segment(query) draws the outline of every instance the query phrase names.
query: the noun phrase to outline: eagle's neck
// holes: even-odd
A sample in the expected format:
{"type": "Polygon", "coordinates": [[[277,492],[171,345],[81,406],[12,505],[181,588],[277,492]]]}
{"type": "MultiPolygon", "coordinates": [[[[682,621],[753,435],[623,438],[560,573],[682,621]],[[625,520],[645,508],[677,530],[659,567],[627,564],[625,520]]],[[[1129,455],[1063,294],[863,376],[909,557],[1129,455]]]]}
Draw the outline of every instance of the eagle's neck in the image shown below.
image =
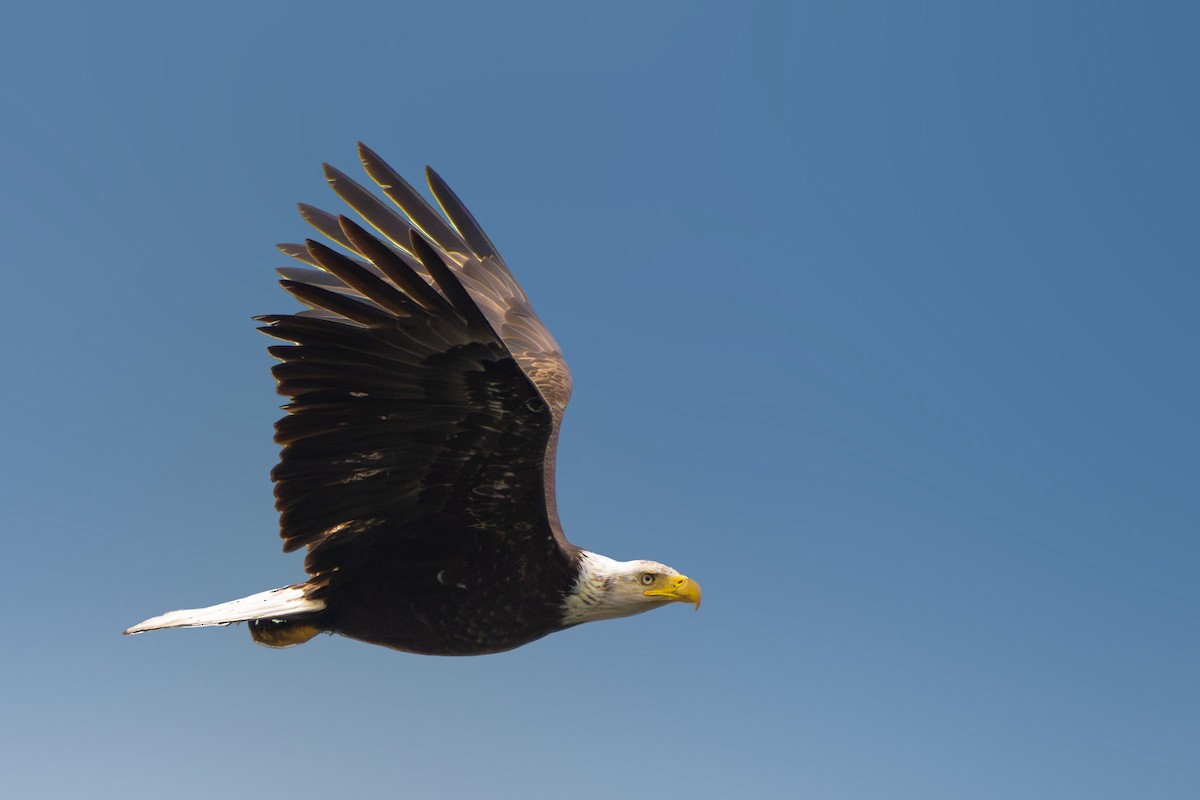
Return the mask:
{"type": "Polygon", "coordinates": [[[623,602],[622,593],[616,590],[619,581],[629,573],[629,563],[617,561],[599,554],[581,550],[579,555],[577,580],[565,598],[563,625],[568,626],[596,620],[617,618],[632,615],[648,609],[640,604],[623,602]]]}

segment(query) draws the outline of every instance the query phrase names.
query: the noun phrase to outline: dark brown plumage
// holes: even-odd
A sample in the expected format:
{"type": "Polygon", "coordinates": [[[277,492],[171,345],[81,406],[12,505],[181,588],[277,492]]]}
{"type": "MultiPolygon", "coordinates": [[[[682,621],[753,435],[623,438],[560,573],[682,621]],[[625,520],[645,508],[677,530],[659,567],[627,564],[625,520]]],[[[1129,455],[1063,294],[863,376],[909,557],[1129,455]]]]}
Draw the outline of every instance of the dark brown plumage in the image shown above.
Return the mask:
{"type": "Polygon", "coordinates": [[[307,548],[308,582],[198,610],[173,612],[146,621],[126,632],[249,621],[256,641],[275,646],[294,645],[325,631],[412,652],[452,656],[504,651],[582,621],[628,615],[674,600],[699,603],[699,586],[656,562],[618,562],[578,549],[563,536],[554,498],[554,468],[559,426],[571,392],[571,378],[560,351],[484,231],[436,173],[428,171],[429,184],[445,219],[370,149],[360,145],[362,165],[403,215],[339,171],[326,165],[329,184],[375,231],[307,205],[299,206],[303,218],[343,251],[312,240],[279,248],[308,267],[281,268],[281,286],[310,309],[296,314],[259,316],[263,333],[285,343],[270,346],[278,392],[291,399],[275,429],[282,456],[272,473],[285,551],[307,548]]]}
{"type": "Polygon", "coordinates": [[[284,446],[273,476],[285,550],[309,547],[306,568],[320,587],[312,595],[328,604],[309,621],[326,630],[401,649],[440,654],[478,653],[507,649],[554,631],[561,625],[563,599],[576,579],[575,550],[547,514],[547,473],[553,475],[555,430],[570,389],[569,375],[557,348],[486,236],[432,169],[430,179],[457,232],[368,148],[360,148],[365,167],[425,232],[421,232],[339,171],[325,167],[330,185],[390,242],[381,242],[353,221],[304,210],[306,219],[362,259],[357,261],[310,239],[303,251],[289,246],[283,250],[327,271],[360,296],[324,282],[286,278],[280,283],[302,302],[329,314],[262,317],[264,333],[292,344],[272,347],[279,393],[293,398],[277,427],[276,441],[284,446]],[[517,360],[538,366],[556,414],[517,360]],[[496,330],[522,336],[514,356],[496,330]],[[490,321],[463,286],[468,284],[491,312],[490,321]]]}

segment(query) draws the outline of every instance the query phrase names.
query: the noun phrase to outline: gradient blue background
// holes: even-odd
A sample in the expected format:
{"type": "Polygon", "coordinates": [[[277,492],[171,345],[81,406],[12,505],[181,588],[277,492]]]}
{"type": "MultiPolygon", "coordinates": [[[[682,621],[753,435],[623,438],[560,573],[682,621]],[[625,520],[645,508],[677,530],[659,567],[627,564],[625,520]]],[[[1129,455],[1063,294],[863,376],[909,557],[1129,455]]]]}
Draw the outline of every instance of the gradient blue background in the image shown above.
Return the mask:
{"type": "Polygon", "coordinates": [[[724,798],[742,796],[836,798],[1194,798],[1199,796],[1197,358],[1200,17],[1192,3],[380,3],[286,3],[137,8],[90,4],[9,10],[0,61],[3,389],[2,778],[5,797],[269,797],[724,798]],[[357,173],[354,143],[363,138],[409,176],[434,163],[485,224],[567,352],[577,382],[560,455],[561,510],[573,541],[619,558],[661,558],[703,581],[706,604],[575,629],[502,656],[457,660],[414,657],[331,637],[283,653],[253,646],[243,628],[119,637],[122,627],[170,608],[213,603],[298,580],[302,558],[280,555],[269,480],[278,403],[251,315],[293,308],[273,281],[274,243],[307,235],[293,202],[338,206],[319,173],[323,159],[357,173]]]}

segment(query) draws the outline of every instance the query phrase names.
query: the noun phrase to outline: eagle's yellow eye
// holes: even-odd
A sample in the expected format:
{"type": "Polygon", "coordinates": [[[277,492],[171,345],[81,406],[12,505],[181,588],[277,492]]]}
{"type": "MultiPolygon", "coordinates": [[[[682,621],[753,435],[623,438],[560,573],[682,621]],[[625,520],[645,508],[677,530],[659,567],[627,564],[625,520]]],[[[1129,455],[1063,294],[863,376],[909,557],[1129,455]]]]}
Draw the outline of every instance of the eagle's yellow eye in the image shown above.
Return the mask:
{"type": "Polygon", "coordinates": [[[654,583],[655,579],[655,574],[646,572],[648,573],[642,573],[640,578],[642,585],[648,586],[654,583]]]}

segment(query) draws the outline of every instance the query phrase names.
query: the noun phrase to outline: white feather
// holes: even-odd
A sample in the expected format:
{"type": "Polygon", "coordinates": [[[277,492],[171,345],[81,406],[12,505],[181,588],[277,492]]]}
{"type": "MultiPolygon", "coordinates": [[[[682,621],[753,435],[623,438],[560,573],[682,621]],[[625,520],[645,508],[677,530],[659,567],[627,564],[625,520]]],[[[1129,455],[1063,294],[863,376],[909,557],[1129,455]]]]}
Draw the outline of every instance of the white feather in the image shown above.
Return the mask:
{"type": "Polygon", "coordinates": [[[125,630],[126,635],[167,628],[192,627],[222,625],[251,620],[285,618],[322,610],[326,607],[324,602],[307,596],[308,587],[300,584],[267,591],[205,608],[172,611],[146,620],[125,630]]]}
{"type": "Polygon", "coordinates": [[[575,584],[564,600],[564,625],[573,625],[591,621],[619,618],[641,613],[662,605],[666,601],[645,596],[637,580],[641,573],[647,571],[670,575],[678,574],[674,570],[657,562],[642,560],[621,562],[593,552],[581,550],[579,562],[579,575],[575,584]]]}

